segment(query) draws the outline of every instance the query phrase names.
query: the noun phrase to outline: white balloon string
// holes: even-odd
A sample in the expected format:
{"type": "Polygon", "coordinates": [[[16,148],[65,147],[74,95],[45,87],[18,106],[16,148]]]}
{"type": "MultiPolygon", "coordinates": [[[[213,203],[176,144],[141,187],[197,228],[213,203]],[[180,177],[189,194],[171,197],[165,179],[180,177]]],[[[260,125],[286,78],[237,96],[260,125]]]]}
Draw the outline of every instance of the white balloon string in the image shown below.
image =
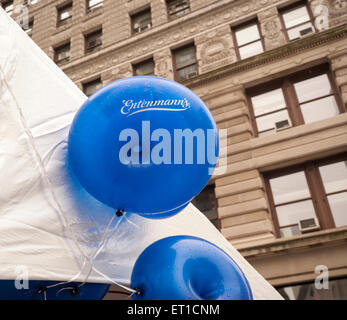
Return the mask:
{"type": "MultiPolygon", "coordinates": [[[[115,213],[110,220],[101,239],[99,243],[99,245],[92,257],[89,259],[93,262],[94,260],[97,256],[102,250],[107,242],[108,241],[105,241],[107,236],[109,232],[110,227],[112,223],[116,216],[115,213]]],[[[121,217],[118,221],[115,227],[115,229],[117,228],[120,222],[123,217],[121,217]]]]}
{"type": "Polygon", "coordinates": [[[104,274],[93,266],[93,270],[97,273],[99,274],[112,283],[115,284],[120,287],[128,291],[134,293],[132,294],[136,294],[139,293],[135,290],[123,285],[119,283],[118,283],[110,278],[106,275],[104,274]]]}
{"type": "Polygon", "coordinates": [[[140,227],[129,219],[129,218],[126,217],[126,215],[124,215],[124,218],[129,224],[138,229],[140,229],[140,227]]]}
{"type": "Polygon", "coordinates": [[[70,290],[76,289],[73,287],[63,287],[65,288],[61,288],[61,289],[57,291],[56,295],[57,297],[59,293],[65,290],[71,289],[70,290]]]}
{"type": "Polygon", "coordinates": [[[55,287],[57,286],[66,284],[72,282],[76,279],[81,275],[85,265],[86,265],[86,263],[87,259],[85,259],[81,267],[79,272],[69,280],[68,281],[64,281],[54,284],[47,286],[46,287],[46,288],[50,288],[55,287]]]}
{"type": "MultiPolygon", "coordinates": [[[[64,281],[45,287],[47,288],[51,288],[57,286],[62,285],[73,282],[76,279],[81,275],[85,265],[86,265],[87,261],[92,261],[93,264],[94,260],[94,259],[97,254],[98,254],[98,250],[102,244],[102,243],[105,239],[105,235],[108,231],[108,230],[114,219],[115,215],[113,215],[109,222],[107,227],[100,242],[96,251],[91,258],[87,257],[85,257],[85,258],[79,272],[69,280],[68,281],[64,281]]],[[[92,266],[91,266],[87,275],[83,283],[83,284],[86,283],[92,270],[92,266]]]]}
{"type": "MultiPolygon", "coordinates": [[[[93,270],[94,270],[101,275],[106,279],[132,293],[132,294],[136,293],[136,291],[123,285],[122,285],[111,279],[99,271],[94,267],[95,259],[100,253],[104,248],[107,243],[108,238],[107,237],[110,231],[111,226],[116,216],[117,215],[113,215],[108,224],[98,246],[98,247],[92,257],[85,259],[81,268],[80,272],[68,281],[58,283],[45,287],[47,288],[51,288],[57,286],[66,284],[72,282],[80,276],[87,261],[91,262],[91,265],[87,275],[86,274],[85,280],[77,287],[80,287],[84,285],[87,281],[92,271],[93,270]]],[[[113,230],[116,230],[121,222],[121,221],[124,217],[126,220],[126,213],[124,213],[118,220],[116,225],[113,230]]],[[[58,294],[62,289],[61,289],[56,293],[58,294]]],[[[129,221],[128,218],[127,221],[129,221]]]]}

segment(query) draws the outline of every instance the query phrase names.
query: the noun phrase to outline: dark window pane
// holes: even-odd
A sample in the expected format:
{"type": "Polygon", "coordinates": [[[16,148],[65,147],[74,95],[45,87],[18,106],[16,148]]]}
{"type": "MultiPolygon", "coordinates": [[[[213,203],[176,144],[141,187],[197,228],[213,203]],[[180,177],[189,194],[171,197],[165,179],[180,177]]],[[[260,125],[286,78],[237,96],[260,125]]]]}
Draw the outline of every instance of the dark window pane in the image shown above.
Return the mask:
{"type": "Polygon", "coordinates": [[[210,220],[213,225],[219,230],[220,229],[219,220],[217,219],[213,219],[215,220],[210,220]]]}
{"type": "Polygon", "coordinates": [[[33,20],[30,20],[28,24],[29,25],[24,26],[26,25],[23,26],[23,30],[26,32],[29,37],[32,37],[33,27],[33,20]]]}
{"type": "Polygon", "coordinates": [[[100,49],[102,45],[102,30],[99,30],[90,34],[86,35],[85,39],[86,43],[86,52],[89,53],[94,52],[100,49]]]}
{"type": "Polygon", "coordinates": [[[212,186],[207,186],[201,193],[192,200],[192,204],[196,206],[204,215],[211,220],[216,219],[217,217],[216,203],[214,191],[215,185],[210,185],[212,186]]]}
{"type": "Polygon", "coordinates": [[[68,62],[70,58],[70,43],[69,43],[67,44],[66,44],[56,48],[55,51],[55,62],[57,63],[68,62]]]}
{"type": "Polygon", "coordinates": [[[195,47],[193,46],[189,46],[175,51],[175,57],[176,67],[177,69],[196,63],[196,54],[195,47]]]}
{"type": "Polygon", "coordinates": [[[154,75],[154,62],[153,60],[150,60],[134,65],[134,74],[138,76],[149,76],[154,75]]]}
{"type": "Polygon", "coordinates": [[[6,13],[10,16],[12,16],[13,10],[13,1],[6,1],[2,2],[2,7],[6,13]]]}
{"type": "Polygon", "coordinates": [[[83,84],[83,90],[86,95],[89,96],[91,95],[100,88],[102,87],[102,84],[101,79],[97,79],[90,82],[83,84]]]}
{"type": "Polygon", "coordinates": [[[186,14],[190,12],[190,9],[189,0],[167,0],[167,4],[168,10],[170,17],[178,17],[186,14]]]}
{"type": "Polygon", "coordinates": [[[179,80],[182,80],[190,78],[197,76],[198,72],[195,47],[194,45],[190,45],[176,50],[174,52],[175,65],[179,80]]]}

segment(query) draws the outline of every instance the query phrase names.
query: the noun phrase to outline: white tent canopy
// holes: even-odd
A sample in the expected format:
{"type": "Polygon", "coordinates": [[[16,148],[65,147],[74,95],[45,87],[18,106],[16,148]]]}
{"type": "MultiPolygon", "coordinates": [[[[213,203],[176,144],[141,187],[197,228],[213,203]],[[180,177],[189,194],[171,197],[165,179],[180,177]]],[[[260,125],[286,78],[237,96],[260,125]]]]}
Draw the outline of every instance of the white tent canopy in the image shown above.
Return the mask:
{"type": "Polygon", "coordinates": [[[87,98],[74,84],[1,8],[0,11],[0,173],[0,279],[16,279],[18,275],[18,267],[23,266],[28,269],[29,280],[83,281],[109,283],[115,282],[129,285],[133,266],[140,253],[150,244],[159,239],[173,235],[190,235],[200,237],[217,245],[230,255],[244,272],[249,282],[255,299],[277,299],[281,297],[274,288],[260,275],[252,267],[196,208],[190,205],[180,213],[171,218],[160,220],[151,220],[132,214],[127,214],[121,218],[115,217],[113,210],[97,201],[80,188],[76,188],[76,182],[71,179],[66,165],[67,137],[70,124],[76,111],[87,98]]]}

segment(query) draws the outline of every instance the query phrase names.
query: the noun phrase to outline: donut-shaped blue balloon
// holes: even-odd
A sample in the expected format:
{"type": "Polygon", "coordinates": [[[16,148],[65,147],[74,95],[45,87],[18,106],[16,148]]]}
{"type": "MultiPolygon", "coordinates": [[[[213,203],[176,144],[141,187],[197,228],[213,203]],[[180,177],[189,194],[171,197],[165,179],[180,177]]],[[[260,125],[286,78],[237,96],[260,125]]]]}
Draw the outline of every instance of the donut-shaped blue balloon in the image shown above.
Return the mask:
{"type": "Polygon", "coordinates": [[[205,186],[213,173],[217,160],[219,147],[217,126],[210,112],[201,99],[189,89],[173,81],[155,77],[133,77],[114,82],[101,89],[89,98],[77,113],[70,129],[68,145],[69,161],[75,175],[83,187],[95,198],[113,208],[140,214],[149,217],[165,217],[175,214],[187,205],[205,186]]]}
{"type": "Polygon", "coordinates": [[[52,281],[30,280],[27,288],[23,287],[24,283],[19,283],[19,288],[16,288],[15,280],[0,280],[0,300],[74,300],[101,300],[105,296],[109,289],[110,285],[106,284],[90,283],[84,283],[84,284],[75,282],[59,284],[62,282],[52,281]]]}
{"type": "Polygon", "coordinates": [[[131,287],[139,293],[135,294],[131,297],[136,300],[249,300],[253,299],[250,286],[245,276],[242,271],[232,258],[221,249],[208,241],[199,238],[188,236],[174,236],[161,239],[147,247],[138,258],[133,269],[131,279],[131,287]]]}

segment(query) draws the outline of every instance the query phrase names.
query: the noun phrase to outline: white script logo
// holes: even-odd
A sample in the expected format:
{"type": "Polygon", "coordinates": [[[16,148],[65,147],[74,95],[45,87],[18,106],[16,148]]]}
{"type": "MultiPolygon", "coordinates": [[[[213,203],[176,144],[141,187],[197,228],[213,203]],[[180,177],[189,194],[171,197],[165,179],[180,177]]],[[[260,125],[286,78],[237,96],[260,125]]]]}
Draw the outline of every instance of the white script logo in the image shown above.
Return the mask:
{"type": "Polygon", "coordinates": [[[184,111],[190,108],[190,104],[186,98],[182,99],[176,99],[158,100],[152,101],[142,100],[135,102],[132,100],[122,100],[123,105],[121,109],[121,113],[125,115],[130,116],[141,112],[158,110],[163,111],[184,111]]]}

